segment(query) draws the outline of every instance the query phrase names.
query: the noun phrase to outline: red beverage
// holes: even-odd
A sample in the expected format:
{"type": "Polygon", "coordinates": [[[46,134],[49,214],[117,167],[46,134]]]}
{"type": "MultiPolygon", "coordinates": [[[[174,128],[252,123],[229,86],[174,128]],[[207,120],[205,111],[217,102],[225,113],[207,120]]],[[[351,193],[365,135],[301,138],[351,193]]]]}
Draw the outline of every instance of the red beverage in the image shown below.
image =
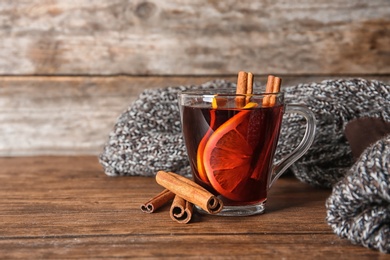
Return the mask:
{"type": "Polygon", "coordinates": [[[183,132],[192,171],[196,182],[215,194],[221,195],[224,200],[225,205],[248,205],[261,203],[266,201],[269,180],[272,172],[273,158],[279,135],[284,106],[279,104],[272,107],[264,107],[258,106],[246,109],[232,108],[221,108],[215,109],[202,105],[182,106],[182,120],[183,132]]]}

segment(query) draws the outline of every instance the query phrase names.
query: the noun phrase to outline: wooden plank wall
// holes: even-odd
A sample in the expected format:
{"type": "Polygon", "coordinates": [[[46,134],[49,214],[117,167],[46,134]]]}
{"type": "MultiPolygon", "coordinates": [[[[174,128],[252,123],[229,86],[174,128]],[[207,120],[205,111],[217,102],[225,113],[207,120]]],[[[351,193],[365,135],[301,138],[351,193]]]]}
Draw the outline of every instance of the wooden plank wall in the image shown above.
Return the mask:
{"type": "Polygon", "coordinates": [[[36,155],[45,154],[98,154],[117,116],[146,88],[157,88],[169,85],[197,84],[216,78],[234,80],[238,70],[252,71],[261,80],[270,73],[282,76],[287,84],[320,80],[325,78],[356,77],[376,78],[386,81],[390,80],[390,1],[386,0],[320,0],[262,1],[168,0],[164,1],[150,0],[119,0],[105,1],[71,0],[67,1],[53,0],[10,1],[0,1],[0,156],[36,155]]]}

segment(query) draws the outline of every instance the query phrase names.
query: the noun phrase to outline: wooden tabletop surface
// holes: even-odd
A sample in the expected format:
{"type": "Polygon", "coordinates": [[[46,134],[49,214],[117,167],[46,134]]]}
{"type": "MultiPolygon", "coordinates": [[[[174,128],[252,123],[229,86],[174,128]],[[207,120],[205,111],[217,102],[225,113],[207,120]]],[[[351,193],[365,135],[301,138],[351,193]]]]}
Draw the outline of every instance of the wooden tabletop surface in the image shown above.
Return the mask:
{"type": "Polygon", "coordinates": [[[324,204],[331,191],[326,189],[319,189],[300,182],[291,176],[281,177],[271,190],[265,214],[247,217],[221,217],[195,214],[189,224],[178,224],[169,218],[169,205],[152,214],[142,213],[139,206],[163,189],[151,177],[109,177],[105,175],[96,157],[91,156],[57,157],[0,157],[0,258],[46,259],[51,258],[162,258],[246,258],[311,259],[315,258],[346,259],[380,259],[389,257],[379,252],[355,245],[336,236],[325,222],[326,210],[324,204]]]}

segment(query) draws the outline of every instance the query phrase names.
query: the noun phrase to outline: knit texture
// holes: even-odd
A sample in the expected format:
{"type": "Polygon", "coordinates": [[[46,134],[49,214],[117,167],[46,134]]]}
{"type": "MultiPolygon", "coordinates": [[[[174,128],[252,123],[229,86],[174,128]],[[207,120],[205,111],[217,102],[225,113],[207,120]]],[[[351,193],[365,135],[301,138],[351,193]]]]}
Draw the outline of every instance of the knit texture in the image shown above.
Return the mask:
{"type": "MultiPolygon", "coordinates": [[[[349,80],[342,79],[338,80],[329,80],[318,83],[302,84],[296,86],[288,87],[283,90],[286,94],[287,103],[301,103],[307,105],[315,115],[317,120],[317,130],[315,139],[313,144],[307,153],[290,168],[298,179],[316,186],[330,187],[343,177],[354,162],[350,147],[344,134],[344,130],[349,121],[357,118],[366,117],[380,118],[385,121],[390,122],[390,86],[378,81],[373,80],[355,79],[349,80]]],[[[282,127],[282,135],[278,147],[277,157],[285,155],[294,146],[293,142],[297,140],[303,134],[305,120],[301,117],[294,116],[290,117],[286,114],[286,120],[282,127]]]]}
{"type": "Polygon", "coordinates": [[[334,186],[331,195],[326,202],[327,212],[327,221],[337,235],[348,239],[354,243],[370,248],[378,249],[383,252],[390,253],[390,135],[385,137],[366,149],[344,178],[334,186]]]}

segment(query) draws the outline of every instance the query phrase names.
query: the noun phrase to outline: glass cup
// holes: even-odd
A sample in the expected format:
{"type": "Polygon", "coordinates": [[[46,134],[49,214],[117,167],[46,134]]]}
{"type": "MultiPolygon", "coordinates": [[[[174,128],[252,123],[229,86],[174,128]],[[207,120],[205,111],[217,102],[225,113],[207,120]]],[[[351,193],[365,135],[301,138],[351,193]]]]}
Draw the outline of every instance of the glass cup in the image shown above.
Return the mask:
{"type": "Polygon", "coordinates": [[[264,213],[267,193],[272,185],[288,167],[301,157],[309,148],[313,141],[315,132],[315,118],[313,113],[303,105],[291,104],[284,104],[284,93],[262,93],[247,95],[241,95],[213,90],[181,92],[178,97],[179,101],[182,130],[194,181],[222,199],[224,203],[224,208],[218,215],[233,216],[243,216],[264,213]],[[306,129],[302,140],[293,151],[278,162],[274,163],[274,156],[284,113],[296,113],[302,115],[306,120],[306,129]]]}

